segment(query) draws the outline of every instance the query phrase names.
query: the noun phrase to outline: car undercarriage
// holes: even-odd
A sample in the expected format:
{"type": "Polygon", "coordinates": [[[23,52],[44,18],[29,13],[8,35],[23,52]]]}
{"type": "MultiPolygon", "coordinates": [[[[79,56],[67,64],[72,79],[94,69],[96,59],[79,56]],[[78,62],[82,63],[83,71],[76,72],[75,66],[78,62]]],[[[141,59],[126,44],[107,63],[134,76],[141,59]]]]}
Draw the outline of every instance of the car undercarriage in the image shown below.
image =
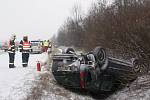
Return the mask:
{"type": "Polygon", "coordinates": [[[134,64],[120,60],[115,58],[109,57],[106,56],[106,50],[100,47],[96,47],[94,50],[89,52],[90,53],[83,54],[79,54],[79,55],[74,52],[68,53],[56,54],[53,56],[52,71],[53,74],[57,82],[62,85],[68,88],[81,89],[89,90],[90,91],[95,92],[102,91],[106,92],[109,91],[113,91],[117,87],[121,85],[125,85],[136,79],[137,77],[134,70],[134,64]]]}

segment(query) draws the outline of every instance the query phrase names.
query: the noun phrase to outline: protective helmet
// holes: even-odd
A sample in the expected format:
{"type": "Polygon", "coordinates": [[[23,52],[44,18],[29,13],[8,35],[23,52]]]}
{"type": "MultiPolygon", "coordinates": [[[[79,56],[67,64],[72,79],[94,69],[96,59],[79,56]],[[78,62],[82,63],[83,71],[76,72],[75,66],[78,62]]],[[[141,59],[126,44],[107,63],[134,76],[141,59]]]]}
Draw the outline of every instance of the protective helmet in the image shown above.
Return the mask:
{"type": "Polygon", "coordinates": [[[23,40],[26,41],[28,40],[28,36],[24,35],[26,36],[23,36],[23,40]]]}
{"type": "Polygon", "coordinates": [[[16,39],[16,35],[14,34],[12,34],[10,38],[11,40],[15,40],[16,39]]]}

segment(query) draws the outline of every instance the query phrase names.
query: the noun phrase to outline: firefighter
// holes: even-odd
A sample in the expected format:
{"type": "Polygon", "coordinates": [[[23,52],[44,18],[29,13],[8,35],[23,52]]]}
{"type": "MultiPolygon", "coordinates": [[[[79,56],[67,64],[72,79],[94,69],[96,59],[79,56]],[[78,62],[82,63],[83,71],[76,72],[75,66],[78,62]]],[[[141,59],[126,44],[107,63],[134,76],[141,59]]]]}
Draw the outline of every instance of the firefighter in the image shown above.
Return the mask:
{"type": "Polygon", "coordinates": [[[14,64],[15,54],[15,43],[16,35],[14,34],[13,33],[8,44],[8,48],[9,58],[9,68],[15,68],[14,64]]]}
{"type": "Polygon", "coordinates": [[[43,43],[44,48],[44,52],[47,52],[49,45],[49,41],[48,40],[44,40],[43,43]]]}
{"type": "Polygon", "coordinates": [[[28,66],[29,54],[31,50],[31,45],[29,40],[28,42],[28,36],[23,36],[23,40],[20,41],[20,45],[19,46],[20,52],[22,52],[22,63],[23,67],[27,67],[28,66]]]}

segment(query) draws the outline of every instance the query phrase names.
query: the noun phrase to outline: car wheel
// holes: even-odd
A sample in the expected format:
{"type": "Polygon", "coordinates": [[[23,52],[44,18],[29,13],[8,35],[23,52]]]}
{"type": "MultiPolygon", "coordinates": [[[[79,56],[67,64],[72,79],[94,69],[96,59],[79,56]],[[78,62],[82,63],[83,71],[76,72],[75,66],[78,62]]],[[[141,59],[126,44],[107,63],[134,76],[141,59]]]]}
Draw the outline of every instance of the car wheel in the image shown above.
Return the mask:
{"type": "Polygon", "coordinates": [[[132,61],[133,67],[133,71],[136,73],[140,72],[140,68],[139,59],[133,59],[132,61]]]}
{"type": "Polygon", "coordinates": [[[94,57],[95,55],[96,61],[100,64],[104,64],[106,60],[106,53],[105,49],[99,46],[97,47],[93,50],[94,57]]]}

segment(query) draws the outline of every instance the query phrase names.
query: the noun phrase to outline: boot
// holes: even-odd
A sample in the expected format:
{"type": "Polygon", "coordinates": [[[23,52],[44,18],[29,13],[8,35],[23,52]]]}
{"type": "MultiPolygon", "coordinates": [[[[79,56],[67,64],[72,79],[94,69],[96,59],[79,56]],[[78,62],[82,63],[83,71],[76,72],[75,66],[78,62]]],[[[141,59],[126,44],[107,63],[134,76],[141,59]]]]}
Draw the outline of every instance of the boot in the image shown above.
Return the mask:
{"type": "Polygon", "coordinates": [[[27,64],[23,64],[23,67],[27,67],[27,64]]]}
{"type": "Polygon", "coordinates": [[[9,68],[15,68],[17,66],[11,65],[9,65],[9,68]]]}

